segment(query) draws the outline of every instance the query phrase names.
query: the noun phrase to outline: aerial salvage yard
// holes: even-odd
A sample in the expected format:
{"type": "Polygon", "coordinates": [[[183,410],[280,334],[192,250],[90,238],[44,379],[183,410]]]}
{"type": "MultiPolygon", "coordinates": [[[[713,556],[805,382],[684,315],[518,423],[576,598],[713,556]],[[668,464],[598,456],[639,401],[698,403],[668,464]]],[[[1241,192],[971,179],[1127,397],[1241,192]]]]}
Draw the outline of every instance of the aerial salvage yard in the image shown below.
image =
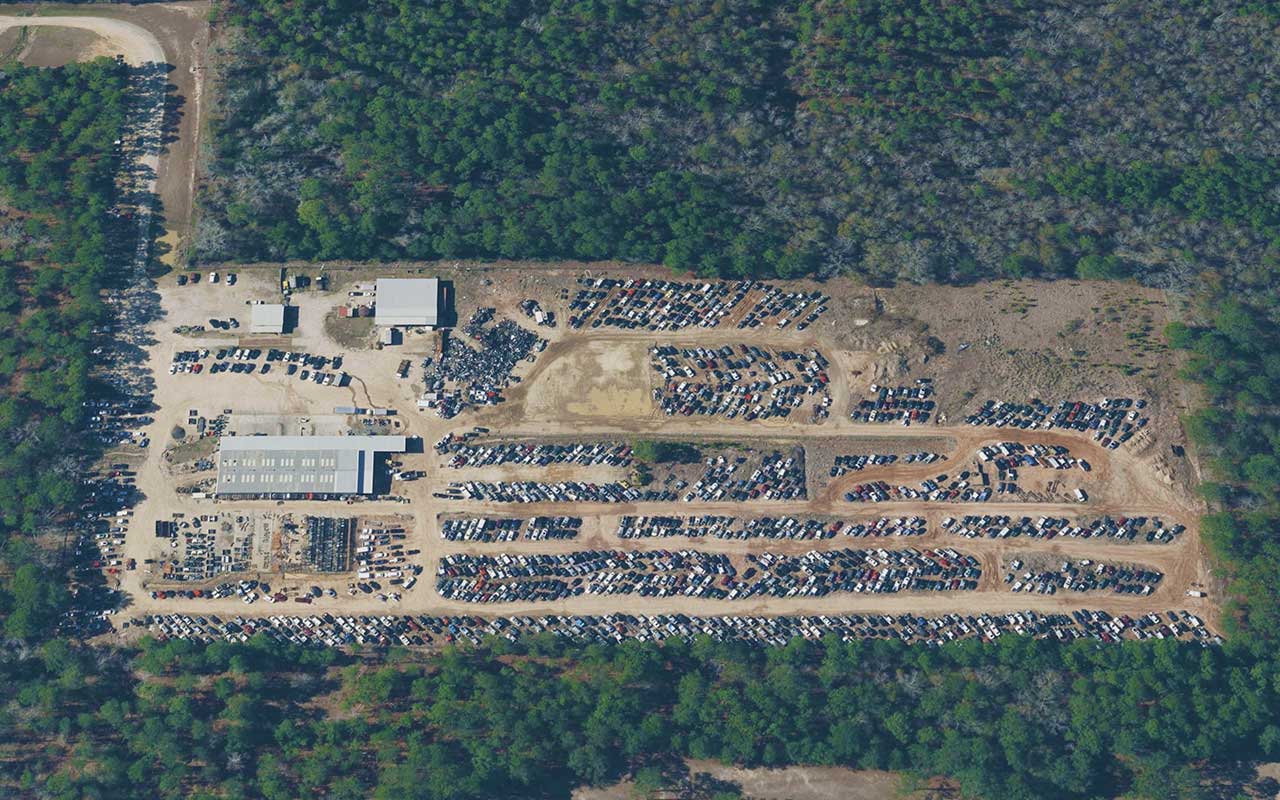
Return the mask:
{"type": "Polygon", "coordinates": [[[78,547],[132,603],[109,620],[117,634],[240,639],[259,631],[298,642],[431,644],[551,630],[580,640],[700,635],[775,644],[787,635],[898,638],[921,643],[1019,632],[1062,638],[1216,638],[1217,592],[1200,555],[1193,469],[1176,419],[1184,401],[1157,331],[1172,313],[1159,293],[1113,285],[993,284],[964,289],[868,289],[840,280],[820,284],[671,278],[655,271],[472,265],[298,265],[247,266],[165,276],[157,282],[164,309],[145,348],[154,405],[103,406],[98,433],[118,447],[101,469],[78,547]],[[402,295],[392,323],[378,311],[378,278],[432,279],[420,320],[402,295]]]}

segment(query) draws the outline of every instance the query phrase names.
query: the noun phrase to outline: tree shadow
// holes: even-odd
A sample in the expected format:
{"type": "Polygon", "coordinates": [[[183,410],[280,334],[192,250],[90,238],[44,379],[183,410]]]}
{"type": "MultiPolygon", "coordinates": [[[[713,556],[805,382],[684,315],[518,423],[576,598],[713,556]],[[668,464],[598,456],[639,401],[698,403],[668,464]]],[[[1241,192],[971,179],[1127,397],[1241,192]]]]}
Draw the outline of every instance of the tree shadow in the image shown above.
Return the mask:
{"type": "Polygon", "coordinates": [[[1209,764],[1201,769],[1203,796],[1209,800],[1233,800],[1240,797],[1280,797],[1280,782],[1271,777],[1260,777],[1257,772],[1258,762],[1234,762],[1228,763],[1209,764]]]}

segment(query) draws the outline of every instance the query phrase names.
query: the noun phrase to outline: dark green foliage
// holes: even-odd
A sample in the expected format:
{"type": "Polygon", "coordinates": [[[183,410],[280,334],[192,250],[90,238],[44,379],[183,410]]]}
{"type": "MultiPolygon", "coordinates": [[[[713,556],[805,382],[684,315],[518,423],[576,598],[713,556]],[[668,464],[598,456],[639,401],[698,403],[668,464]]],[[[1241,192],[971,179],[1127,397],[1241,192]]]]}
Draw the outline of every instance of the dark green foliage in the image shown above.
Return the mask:
{"type": "Polygon", "coordinates": [[[1076,266],[1076,273],[1079,278],[1090,280],[1116,280],[1126,278],[1130,273],[1130,267],[1124,261],[1114,254],[1105,256],[1094,254],[1089,254],[1080,259],[1076,266]]]}
{"type": "Polygon", "coordinates": [[[891,118],[898,123],[894,139],[904,145],[910,136],[930,136],[929,128],[957,120],[978,121],[991,108],[1012,101],[1014,83],[1007,54],[1009,32],[1017,26],[1017,16],[1004,4],[971,0],[944,3],[933,0],[821,0],[799,4],[797,11],[798,53],[791,71],[798,92],[813,109],[891,118]]]}
{"type": "Polygon", "coordinates": [[[1280,524],[1280,423],[1276,411],[1280,393],[1280,332],[1274,319],[1280,308],[1280,298],[1273,292],[1254,294],[1246,302],[1224,293],[1206,299],[1206,324],[1197,328],[1178,323],[1168,331],[1170,342],[1189,351],[1186,375],[1204,386],[1208,405],[1186,419],[1187,432],[1209,466],[1216,481],[1205,495],[1218,509],[1203,520],[1202,535],[1211,552],[1232,579],[1233,607],[1229,622],[1247,633],[1238,644],[1268,654],[1280,647],[1280,581],[1280,540],[1274,534],[1280,524]]]}
{"type": "MultiPolygon", "coordinates": [[[[1068,646],[1009,637],[992,644],[971,642],[939,650],[882,642],[795,642],[783,649],[762,650],[704,642],[580,647],[549,638],[515,646],[499,641],[467,652],[447,652],[420,662],[335,668],[333,651],[308,651],[255,640],[244,646],[144,643],[133,674],[123,654],[107,658],[52,641],[39,655],[0,663],[0,695],[7,720],[0,748],[56,736],[59,742],[16,763],[0,760],[0,786],[17,787],[24,770],[38,777],[51,797],[174,798],[199,794],[279,798],[306,796],[416,798],[567,797],[574,786],[612,782],[640,766],[684,755],[765,766],[799,763],[898,769],[955,776],[967,796],[1032,799],[1113,796],[1127,788],[1144,798],[1194,797],[1196,774],[1185,765],[1207,758],[1245,759],[1280,756],[1276,662],[1243,660],[1223,650],[1164,643],[1105,647],[1084,643],[1068,646]]],[[[646,768],[639,778],[655,782],[658,770],[646,768]]]]}
{"type": "MultiPolygon", "coordinates": [[[[108,279],[115,178],[120,164],[112,146],[125,126],[125,67],[104,59],[54,70],[6,66],[0,73],[0,288],[0,441],[0,543],[16,530],[32,535],[76,506],[81,457],[92,453],[97,443],[80,431],[91,389],[92,329],[107,318],[98,294],[108,279]]],[[[64,594],[59,576],[27,562],[36,559],[34,550],[11,543],[4,551],[8,568],[16,570],[0,593],[0,605],[7,613],[6,634],[22,638],[47,635],[64,594]]]]}
{"type": "Polygon", "coordinates": [[[740,216],[746,209],[729,179],[671,158],[669,136],[656,117],[696,108],[712,116],[762,102],[777,82],[778,35],[769,31],[770,3],[736,2],[734,16],[676,7],[663,18],[633,0],[554,4],[554,9],[516,0],[430,4],[400,2],[342,9],[320,3],[247,3],[233,6],[226,18],[256,40],[249,46],[276,57],[232,67],[233,100],[217,127],[218,169],[241,174],[305,150],[318,156],[286,167],[288,177],[245,192],[224,183],[209,203],[223,223],[216,245],[203,238],[204,255],[304,257],[522,257],[621,258],[710,273],[809,269],[809,254],[774,224],[743,229],[740,216]],[[279,103],[306,119],[284,118],[280,127],[259,119],[279,103]],[[657,51],[643,53],[641,35],[659,38],[657,51]],[[609,68],[620,57],[633,62],[626,72],[609,68]],[[743,38],[730,23],[747,25],[752,32],[743,38]]]}
{"type": "Polygon", "coordinates": [[[857,274],[872,282],[966,282],[985,277],[1133,277],[1163,286],[1191,286],[1205,262],[1255,285],[1267,279],[1257,265],[1278,238],[1273,191],[1280,132],[1280,60],[1266,3],[1163,1],[1119,5],[1048,0],[588,0],[515,0],[357,5],[310,0],[229,3],[221,19],[233,32],[224,92],[212,128],[216,152],[196,244],[202,259],[444,257],[619,259],[727,275],[857,274]]]}
{"type": "Polygon", "coordinates": [[[1068,196],[1142,212],[1164,209],[1188,216],[1191,220],[1221,222],[1250,227],[1259,232],[1271,232],[1280,221],[1280,207],[1273,195],[1280,186],[1280,162],[1274,159],[1247,160],[1230,156],[1220,157],[1215,155],[1204,163],[1178,168],[1149,164],[1139,164],[1120,169],[1096,162],[1072,165],[1048,176],[1047,180],[1056,191],[1068,196]]]}
{"type": "Polygon", "coordinates": [[[691,463],[697,461],[701,458],[701,453],[696,447],[687,443],[655,440],[636,440],[632,445],[633,456],[636,460],[646,464],[665,463],[691,463]]]}
{"type": "Polygon", "coordinates": [[[5,603],[0,609],[4,616],[4,633],[10,637],[30,640],[47,637],[57,622],[58,615],[65,607],[66,595],[63,576],[45,570],[33,563],[23,563],[8,580],[4,593],[0,598],[5,603]]]}

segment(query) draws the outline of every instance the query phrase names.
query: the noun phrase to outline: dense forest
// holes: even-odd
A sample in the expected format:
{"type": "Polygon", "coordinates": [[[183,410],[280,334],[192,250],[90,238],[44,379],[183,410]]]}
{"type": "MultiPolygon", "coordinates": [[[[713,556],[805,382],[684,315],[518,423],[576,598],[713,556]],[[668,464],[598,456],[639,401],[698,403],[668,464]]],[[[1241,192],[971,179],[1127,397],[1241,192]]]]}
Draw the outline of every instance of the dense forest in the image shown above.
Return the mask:
{"type": "Polygon", "coordinates": [[[79,475],[84,458],[101,449],[82,428],[87,416],[83,403],[92,395],[93,330],[109,316],[99,294],[110,281],[109,258],[117,224],[109,212],[115,200],[115,179],[122,163],[113,145],[124,129],[127,74],[122,64],[105,59],[52,71],[7,64],[0,73],[0,330],[0,442],[0,575],[0,603],[6,635],[24,638],[47,633],[65,597],[59,576],[43,567],[52,556],[32,546],[33,538],[76,507],[80,492],[79,475]]]}
{"type": "MultiPolygon", "coordinates": [[[[668,772],[685,755],[756,765],[837,764],[954,777],[967,796],[998,798],[1200,798],[1202,776],[1234,762],[1280,757],[1280,424],[1280,298],[1277,287],[1280,146],[1275,4],[1176,0],[1112,4],[1007,0],[624,2],[440,2],[244,1],[220,6],[219,30],[228,47],[197,245],[199,258],[514,256],[652,261],[711,274],[857,273],[873,281],[962,281],[999,276],[1134,278],[1196,292],[1202,313],[1168,330],[1205,402],[1186,425],[1208,472],[1204,538],[1232,586],[1229,640],[1222,649],[1162,642],[1104,646],[1011,639],[934,648],[829,641],[766,651],[702,642],[579,647],[549,638],[434,654],[286,649],[257,639],[244,646],[146,642],[138,649],[91,648],[50,634],[65,593],[30,541],[76,498],[74,450],[48,459],[45,443],[77,441],[112,237],[111,206],[125,77],[112,61],[45,71],[6,66],[0,76],[0,312],[6,335],[0,345],[0,527],[5,535],[0,603],[0,795],[58,798],[419,798],[565,797],[571,787],[668,772]]],[[[659,443],[636,442],[646,460],[684,457],[659,443]]]]}
{"type": "Polygon", "coordinates": [[[858,274],[872,281],[962,281],[995,276],[1135,277],[1157,285],[1187,287],[1206,269],[1261,282],[1280,256],[1274,219],[1280,171],[1280,101],[1275,4],[1195,0],[1113,3],[1054,0],[721,0],[717,2],[470,0],[444,4],[271,0],[227,3],[219,17],[226,43],[225,90],[214,116],[214,154],[196,250],[201,259],[513,257],[634,260],[715,274],[858,274]]]}
{"type": "Polygon", "coordinates": [[[253,641],[246,645],[146,644],[132,661],[124,651],[80,651],[58,640],[0,663],[4,760],[0,766],[14,790],[48,798],[395,798],[566,797],[574,786],[610,782],[629,772],[668,772],[682,754],[753,765],[838,764],[952,775],[967,796],[1020,800],[1109,797],[1121,789],[1151,800],[1197,797],[1199,776],[1190,764],[1280,755],[1276,661],[1168,642],[1105,647],[1083,642],[1068,647],[1011,636],[989,646],[967,641],[941,650],[886,642],[793,644],[766,650],[701,642],[580,647],[547,635],[515,646],[499,640],[485,647],[423,659],[395,650],[364,663],[330,650],[299,650],[253,641]]]}

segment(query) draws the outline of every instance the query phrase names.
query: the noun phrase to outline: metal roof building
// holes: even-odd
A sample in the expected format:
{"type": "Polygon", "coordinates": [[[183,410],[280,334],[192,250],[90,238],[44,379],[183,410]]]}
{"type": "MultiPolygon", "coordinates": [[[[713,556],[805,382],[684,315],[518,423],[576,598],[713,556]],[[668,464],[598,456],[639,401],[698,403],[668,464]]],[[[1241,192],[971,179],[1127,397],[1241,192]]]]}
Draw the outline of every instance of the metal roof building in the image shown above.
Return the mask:
{"type": "Polygon", "coordinates": [[[405,452],[406,436],[224,436],[219,443],[217,494],[221,496],[282,494],[297,495],[342,495],[371,494],[374,489],[376,453],[405,452]]]}
{"type": "Polygon", "coordinates": [[[281,304],[262,304],[251,305],[250,332],[254,334],[278,334],[283,332],[285,321],[285,306],[281,304]]]}
{"type": "Polygon", "coordinates": [[[437,326],[439,317],[439,281],[435,279],[417,279],[379,278],[376,283],[375,323],[380,326],[437,326]]]}

